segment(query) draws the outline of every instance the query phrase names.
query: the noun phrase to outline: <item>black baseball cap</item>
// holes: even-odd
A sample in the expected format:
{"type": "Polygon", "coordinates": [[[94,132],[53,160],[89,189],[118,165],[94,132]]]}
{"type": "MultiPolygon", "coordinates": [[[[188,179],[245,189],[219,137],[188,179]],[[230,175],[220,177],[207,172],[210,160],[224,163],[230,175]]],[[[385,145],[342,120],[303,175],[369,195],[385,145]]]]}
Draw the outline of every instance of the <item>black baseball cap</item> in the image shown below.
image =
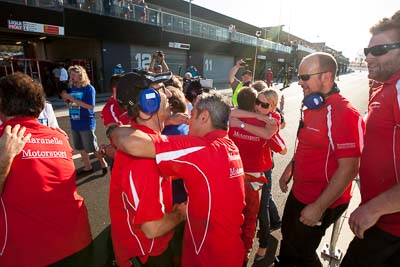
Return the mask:
{"type": "Polygon", "coordinates": [[[154,83],[161,83],[170,80],[172,77],[172,72],[159,73],[159,74],[152,73],[145,70],[134,70],[131,72],[127,73],[122,76],[118,83],[116,90],[116,99],[121,106],[133,106],[136,102],[141,91],[151,87],[149,86],[154,83]]]}

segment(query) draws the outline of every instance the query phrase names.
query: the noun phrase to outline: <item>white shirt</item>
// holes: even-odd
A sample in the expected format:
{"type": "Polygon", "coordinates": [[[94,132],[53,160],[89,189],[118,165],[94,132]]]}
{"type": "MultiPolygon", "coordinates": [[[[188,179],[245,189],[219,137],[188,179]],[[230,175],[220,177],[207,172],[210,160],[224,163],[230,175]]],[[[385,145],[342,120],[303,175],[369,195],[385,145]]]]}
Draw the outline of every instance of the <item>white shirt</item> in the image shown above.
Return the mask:
{"type": "Polygon", "coordinates": [[[60,81],[68,81],[68,73],[66,69],[64,68],[60,68],[60,75],[59,77],[60,81]]]}
{"type": "Polygon", "coordinates": [[[38,118],[39,122],[44,125],[55,128],[59,128],[59,127],[54,111],[52,106],[50,103],[46,102],[45,105],[44,109],[43,109],[38,118]]]}

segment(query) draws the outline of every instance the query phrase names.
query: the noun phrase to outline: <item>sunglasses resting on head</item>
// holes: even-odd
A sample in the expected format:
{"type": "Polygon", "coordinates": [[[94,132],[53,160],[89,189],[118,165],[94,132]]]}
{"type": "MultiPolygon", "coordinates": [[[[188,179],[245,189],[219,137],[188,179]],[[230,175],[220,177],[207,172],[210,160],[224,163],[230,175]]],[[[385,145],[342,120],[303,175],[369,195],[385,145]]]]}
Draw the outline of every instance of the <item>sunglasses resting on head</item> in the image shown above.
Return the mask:
{"type": "Polygon", "coordinates": [[[368,48],[364,48],[364,55],[367,56],[370,52],[372,56],[378,57],[376,56],[381,56],[389,52],[390,50],[400,48],[400,43],[394,43],[392,44],[384,44],[378,45],[368,48]]]}

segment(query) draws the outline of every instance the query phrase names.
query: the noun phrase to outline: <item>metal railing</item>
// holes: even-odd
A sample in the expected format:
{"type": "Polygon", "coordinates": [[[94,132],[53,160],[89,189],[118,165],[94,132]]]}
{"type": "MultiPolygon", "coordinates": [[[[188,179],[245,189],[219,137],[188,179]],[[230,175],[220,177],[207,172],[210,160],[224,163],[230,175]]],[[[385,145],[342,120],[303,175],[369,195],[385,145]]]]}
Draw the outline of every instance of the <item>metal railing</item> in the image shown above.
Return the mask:
{"type": "Polygon", "coordinates": [[[228,27],[223,27],[192,19],[191,23],[189,18],[150,8],[146,8],[146,16],[141,16],[139,12],[143,7],[133,4],[131,0],[110,0],[112,5],[107,7],[103,5],[103,0],[5,0],[5,1],[19,4],[39,7],[43,8],[61,10],[65,7],[77,9],[92,13],[116,17],[158,26],[167,31],[187,35],[224,42],[234,42],[254,46],[258,45],[260,47],[279,52],[290,53],[292,49],[287,46],[267,40],[258,38],[250,35],[238,32],[229,32],[228,27]]]}
{"type": "Polygon", "coordinates": [[[316,50],[312,48],[304,46],[300,44],[299,44],[297,49],[300,50],[307,52],[312,53],[316,52],[316,50]]]}
{"type": "Polygon", "coordinates": [[[261,45],[259,46],[266,48],[277,51],[279,51],[287,53],[291,53],[292,49],[291,47],[286,46],[279,43],[276,43],[272,41],[264,39],[259,39],[259,43],[261,43],[261,45]]]}
{"type": "Polygon", "coordinates": [[[225,28],[207,23],[194,20],[192,20],[190,24],[190,19],[185,17],[172,14],[165,12],[152,9],[149,8],[148,11],[158,12],[158,16],[162,20],[156,25],[161,26],[163,30],[183,34],[207,39],[220,41],[227,42],[229,41],[229,32],[227,28],[225,28]],[[191,29],[189,28],[191,23],[191,29]]]}

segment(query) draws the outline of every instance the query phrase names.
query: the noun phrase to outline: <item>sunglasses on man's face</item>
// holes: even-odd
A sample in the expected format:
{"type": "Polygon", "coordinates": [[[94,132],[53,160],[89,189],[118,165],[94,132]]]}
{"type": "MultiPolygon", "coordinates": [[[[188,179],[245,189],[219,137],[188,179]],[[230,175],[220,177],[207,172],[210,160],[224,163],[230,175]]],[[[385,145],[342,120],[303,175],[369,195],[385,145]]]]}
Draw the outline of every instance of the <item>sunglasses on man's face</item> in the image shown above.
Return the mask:
{"type": "Polygon", "coordinates": [[[271,104],[263,102],[258,99],[256,99],[255,103],[256,105],[260,105],[263,109],[267,109],[271,106],[269,105],[271,104]]]}
{"type": "Polygon", "coordinates": [[[391,44],[384,44],[378,45],[368,48],[364,48],[364,55],[366,56],[370,53],[374,56],[376,57],[381,56],[387,53],[391,50],[393,49],[400,48],[400,43],[395,43],[391,44]]]}
{"type": "Polygon", "coordinates": [[[304,81],[308,81],[311,77],[311,76],[324,73],[325,72],[317,72],[319,73],[308,74],[298,75],[298,79],[304,81]]]}

